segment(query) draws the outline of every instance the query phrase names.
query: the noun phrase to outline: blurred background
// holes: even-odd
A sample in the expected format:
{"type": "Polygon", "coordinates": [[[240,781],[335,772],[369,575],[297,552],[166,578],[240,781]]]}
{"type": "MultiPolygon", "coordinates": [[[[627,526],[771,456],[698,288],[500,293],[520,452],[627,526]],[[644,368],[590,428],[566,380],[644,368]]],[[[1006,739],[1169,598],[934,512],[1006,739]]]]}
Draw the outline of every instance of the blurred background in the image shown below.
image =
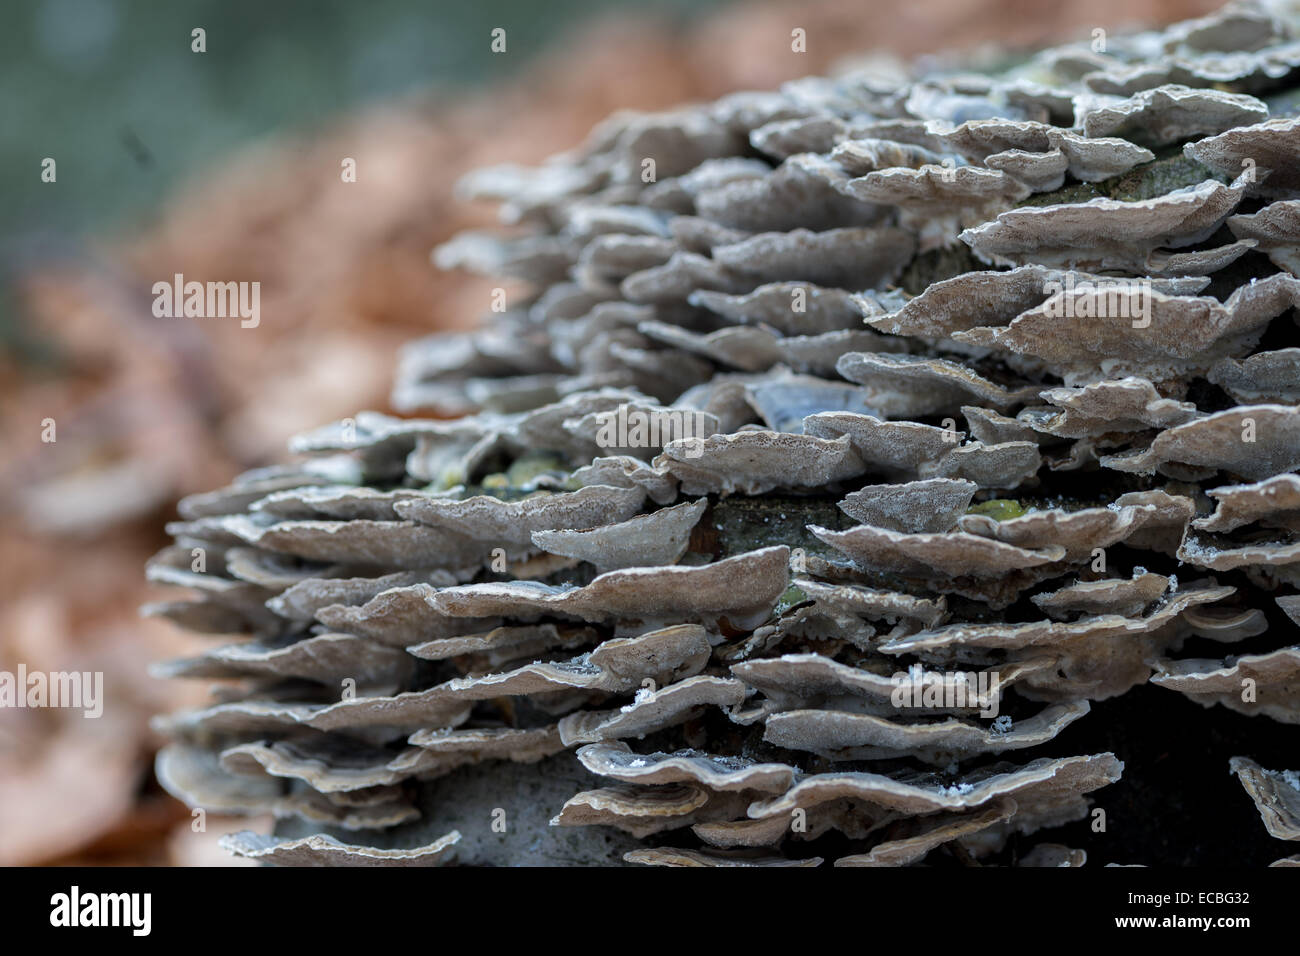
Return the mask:
{"type": "Polygon", "coordinates": [[[969,62],[1048,43],[1089,39],[1092,29],[1150,26],[1207,13],[1217,0],[916,0],[756,0],[483,0],[471,3],[355,0],[7,0],[0,8],[0,425],[0,671],[104,671],[107,704],[97,721],[70,710],[0,709],[0,864],[215,865],[230,862],[215,846],[222,820],[194,833],[188,812],[153,781],[150,715],[200,701],[206,688],[149,678],[149,662],[194,652],[193,639],[136,611],[164,594],[144,582],[143,562],[161,546],[178,497],[219,486],[241,471],[279,459],[290,434],[367,408],[385,410],[397,346],[430,330],[474,324],[487,300],[486,283],[433,270],[430,248],[489,213],[453,201],[453,183],[467,169],[497,162],[533,163],[578,143],[593,124],[617,108],[654,109],[825,71],[848,56],[875,54],[907,59],[949,51],[969,62]],[[193,278],[261,281],[261,325],[153,318],[151,286],[179,272],[193,278]],[[340,182],[342,157],[357,160],[357,183],[340,182]],[[790,52],[793,28],[807,30],[807,53],[790,52]],[[506,53],[490,52],[491,30],[507,30],[506,53]],[[205,30],[206,52],[191,51],[193,29],[205,30]],[[46,418],[56,421],[56,442],[40,440],[46,418]],[[44,159],[56,160],[55,182],[40,178],[44,159]]]}

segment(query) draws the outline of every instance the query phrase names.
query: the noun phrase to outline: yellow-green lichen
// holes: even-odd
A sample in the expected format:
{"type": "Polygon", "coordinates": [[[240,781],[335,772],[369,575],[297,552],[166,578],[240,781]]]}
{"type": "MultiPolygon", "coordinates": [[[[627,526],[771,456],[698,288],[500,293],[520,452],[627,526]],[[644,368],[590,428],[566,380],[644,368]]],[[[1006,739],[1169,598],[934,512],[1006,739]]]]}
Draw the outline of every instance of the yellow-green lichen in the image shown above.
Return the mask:
{"type": "Polygon", "coordinates": [[[1019,517],[1028,513],[1028,509],[1018,501],[1013,499],[991,499],[986,501],[971,505],[967,510],[967,514],[989,517],[999,522],[1019,517]]]}
{"type": "Polygon", "coordinates": [[[534,485],[540,477],[552,476],[559,480],[568,471],[562,458],[554,453],[539,451],[526,453],[512,462],[506,470],[505,475],[510,486],[522,488],[534,485]]]}
{"type": "Polygon", "coordinates": [[[791,608],[808,600],[808,596],[801,588],[792,584],[780,596],[775,607],[775,616],[780,616],[791,608]]]}

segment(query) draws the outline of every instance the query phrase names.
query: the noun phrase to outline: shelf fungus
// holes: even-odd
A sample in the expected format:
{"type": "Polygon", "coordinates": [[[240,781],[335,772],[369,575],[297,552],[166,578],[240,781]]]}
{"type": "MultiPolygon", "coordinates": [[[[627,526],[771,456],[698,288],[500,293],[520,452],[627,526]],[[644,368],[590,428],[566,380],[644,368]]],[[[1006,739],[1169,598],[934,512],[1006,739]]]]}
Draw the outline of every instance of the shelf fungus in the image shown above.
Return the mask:
{"type": "MultiPolygon", "coordinates": [[[[1257,809],[1264,825],[1271,836],[1283,840],[1300,840],[1300,775],[1294,770],[1267,770],[1251,759],[1239,756],[1231,759],[1230,768],[1236,775],[1257,809]]],[[[1277,859],[1271,866],[1300,866],[1300,855],[1277,859]]]]}
{"type": "MultiPolygon", "coordinates": [[[[1300,388],[1297,149],[1300,21],[1248,0],[1198,21],[1115,41],[1106,55],[1070,46],[980,75],[815,78],[659,114],[618,113],[581,145],[535,171],[508,166],[471,175],[464,193],[500,201],[509,236],[484,231],[450,241],[436,263],[518,280],[509,307],[471,331],[432,335],[405,348],[388,415],[367,411],[292,439],[293,460],[184,500],[148,576],[190,594],[148,610],[220,640],[203,653],[157,666],[159,675],[221,682],[207,706],[161,718],[157,779],[181,800],[222,813],[273,815],[275,833],[227,836],[231,852],[278,865],[896,866],[957,861],[1032,866],[1168,862],[1114,856],[1086,822],[1152,749],[1132,742],[1165,719],[1157,713],[1115,732],[1114,707],[1130,692],[1174,710],[1186,697],[1218,716],[1268,727],[1300,723],[1300,388]]],[[[1297,838],[1295,773],[1267,772],[1242,757],[1233,764],[1273,835],[1297,838]]]]}

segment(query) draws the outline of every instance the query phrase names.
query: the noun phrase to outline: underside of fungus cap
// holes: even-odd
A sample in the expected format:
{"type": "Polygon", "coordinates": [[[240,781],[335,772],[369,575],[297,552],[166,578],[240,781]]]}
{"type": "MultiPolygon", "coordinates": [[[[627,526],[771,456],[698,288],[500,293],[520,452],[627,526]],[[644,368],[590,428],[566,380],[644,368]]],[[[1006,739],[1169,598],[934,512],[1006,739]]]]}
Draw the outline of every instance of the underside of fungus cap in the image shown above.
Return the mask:
{"type": "MultiPolygon", "coordinates": [[[[1266,725],[1300,723],[1300,352],[1298,348],[1300,20],[1278,5],[1240,1],[1207,18],[1111,42],[1044,51],[990,74],[921,71],[896,82],[850,72],[656,114],[616,114],[580,146],[538,169],[483,169],[461,185],[466,195],[499,200],[510,231],[464,234],[436,250],[436,264],[521,281],[526,289],[474,331],[430,336],[404,349],[392,401],[408,418],[365,412],[292,439],[293,461],[185,500],[149,576],[191,594],[147,609],[215,639],[206,653],[158,666],[162,675],[220,681],[208,706],[160,718],[159,781],[193,807],[277,817],[274,833],[228,836],[231,852],[280,865],[427,865],[904,866],[949,856],[1020,865],[1082,866],[1087,827],[1125,771],[1123,748],[1078,751],[1081,729],[1107,718],[1104,704],[1149,683],[1158,701],[1230,710],[1266,725]]],[[[1275,837],[1298,834],[1295,773],[1264,771],[1246,755],[1232,765],[1275,837]]]]}

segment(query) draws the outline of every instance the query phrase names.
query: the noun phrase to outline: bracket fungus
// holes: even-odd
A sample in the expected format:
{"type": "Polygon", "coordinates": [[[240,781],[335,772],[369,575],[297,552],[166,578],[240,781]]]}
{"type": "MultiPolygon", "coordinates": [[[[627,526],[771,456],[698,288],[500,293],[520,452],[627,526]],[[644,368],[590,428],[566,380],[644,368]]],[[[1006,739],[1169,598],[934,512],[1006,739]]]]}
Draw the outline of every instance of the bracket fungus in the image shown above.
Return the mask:
{"type": "MultiPolygon", "coordinates": [[[[478,330],[430,336],[404,351],[392,403],[414,419],[367,413],[294,439],[295,463],[245,474],[223,490],[186,499],[150,577],[194,594],[154,609],[188,628],[243,638],[159,669],[164,675],[227,681],[209,706],[158,721],[173,741],[157,760],[162,785],[196,807],[277,816],[275,836],[229,836],[232,852],[278,864],[907,865],[955,855],[986,862],[1068,867],[1107,856],[1080,821],[1123,780],[1125,736],[1099,734],[1117,697],[1147,682],[1263,727],[1300,719],[1300,560],[1300,378],[1296,120],[1300,19],[1241,1],[1206,19],[1120,41],[1108,55],[1066,47],[989,75],[815,78],[661,114],[617,114],[579,147],[535,171],[509,167],[472,175],[466,192],[499,200],[512,237],[477,232],[441,247],[437,263],[525,280],[527,291],[478,330]],[[189,570],[191,549],[204,549],[206,570],[189,570]]],[[[1233,764],[1275,835],[1296,839],[1297,785],[1244,760],[1233,764]]]]}

